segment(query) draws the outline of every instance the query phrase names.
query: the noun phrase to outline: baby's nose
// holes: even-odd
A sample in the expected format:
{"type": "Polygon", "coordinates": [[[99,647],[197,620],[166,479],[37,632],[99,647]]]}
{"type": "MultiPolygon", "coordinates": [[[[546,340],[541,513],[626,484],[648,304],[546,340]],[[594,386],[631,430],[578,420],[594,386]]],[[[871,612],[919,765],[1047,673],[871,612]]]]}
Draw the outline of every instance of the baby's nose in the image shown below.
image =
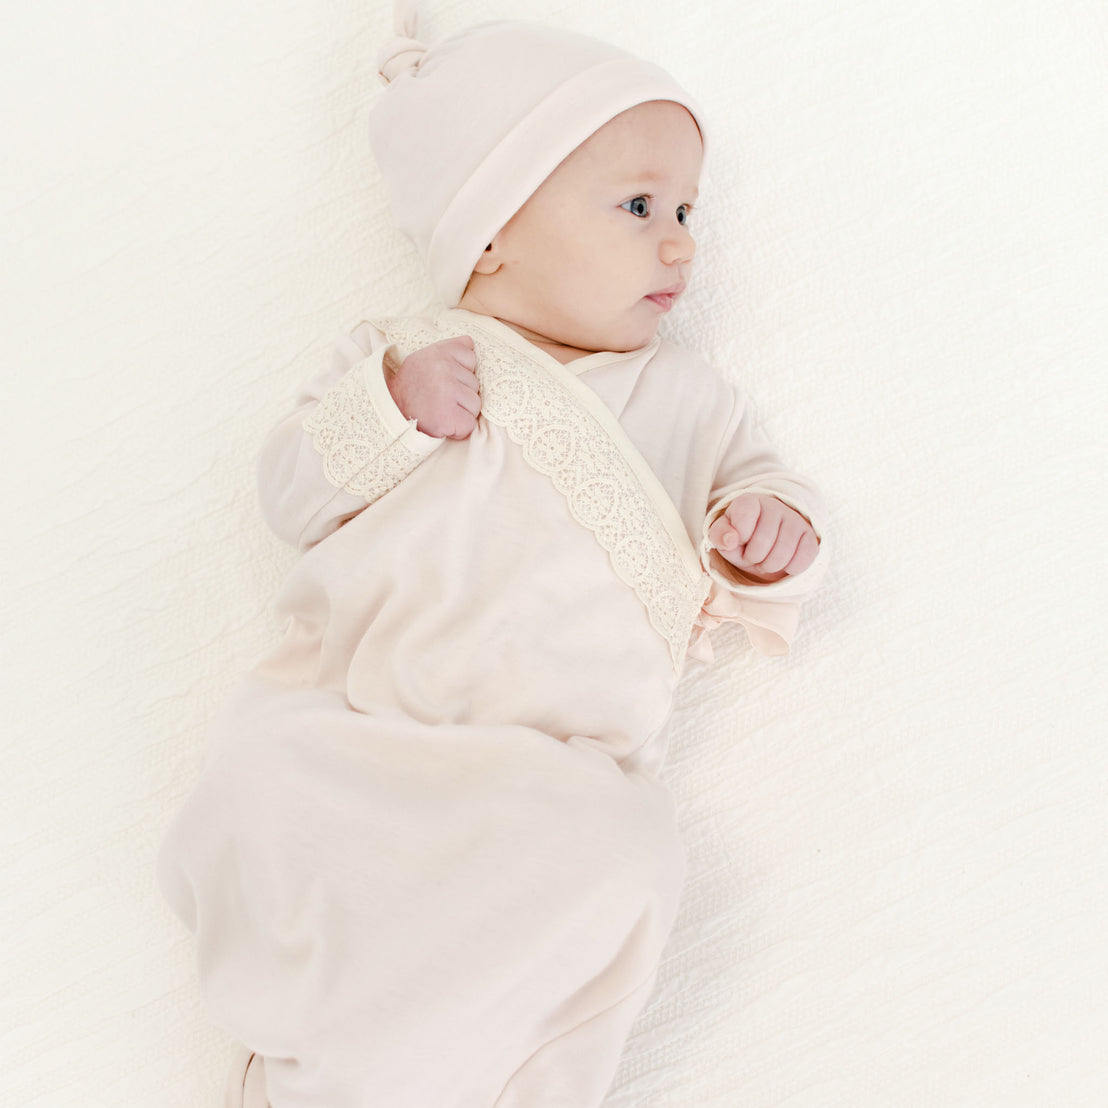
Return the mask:
{"type": "Polygon", "coordinates": [[[659,248],[660,259],[666,264],[691,261],[695,253],[695,241],[687,228],[682,225],[676,225],[676,230],[664,237],[659,248]]]}

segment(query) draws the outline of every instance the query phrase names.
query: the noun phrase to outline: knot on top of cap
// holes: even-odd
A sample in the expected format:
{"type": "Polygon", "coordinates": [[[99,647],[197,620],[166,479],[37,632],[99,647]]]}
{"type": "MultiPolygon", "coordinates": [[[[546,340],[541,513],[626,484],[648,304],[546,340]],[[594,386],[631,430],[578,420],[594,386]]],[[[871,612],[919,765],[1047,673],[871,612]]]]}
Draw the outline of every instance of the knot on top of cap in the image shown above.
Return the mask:
{"type": "Polygon", "coordinates": [[[416,72],[428,48],[415,37],[418,33],[418,23],[417,0],[394,0],[394,26],[396,37],[384,47],[378,56],[378,73],[383,84],[388,85],[404,72],[416,72]]]}
{"type": "Polygon", "coordinates": [[[378,73],[383,84],[388,85],[402,73],[407,71],[416,72],[428,49],[424,44],[413,38],[405,36],[398,36],[382,49],[378,57],[378,73]]]}

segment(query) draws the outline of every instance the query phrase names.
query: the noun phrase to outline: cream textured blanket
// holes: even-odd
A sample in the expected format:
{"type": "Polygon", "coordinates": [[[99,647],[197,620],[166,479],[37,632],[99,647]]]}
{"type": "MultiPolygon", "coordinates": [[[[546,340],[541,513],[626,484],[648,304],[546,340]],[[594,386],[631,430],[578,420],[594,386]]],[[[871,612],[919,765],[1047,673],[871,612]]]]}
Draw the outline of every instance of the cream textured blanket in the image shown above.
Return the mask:
{"type": "MultiPolygon", "coordinates": [[[[1094,0],[943,0],[927,5],[793,3],[605,6],[513,0],[509,15],[559,21],[658,59],[696,94],[714,121],[694,281],[669,330],[751,394],[774,442],[827,495],[834,563],[785,659],[755,654],[741,629],[715,631],[715,665],[694,664],[680,688],[665,774],[688,858],[686,888],[650,999],[636,1023],[604,1108],[771,1108],[1088,1105],[1108,1101],[1108,995],[1104,661],[1104,380],[1108,303],[1104,275],[1108,17],[1094,0]]],[[[107,2],[88,10],[28,4],[8,15],[0,53],[6,172],[0,182],[0,315],[7,356],[4,585],[1,1103],[39,1108],[216,1105],[232,1045],[201,1013],[192,940],[155,889],[154,852],[201,768],[205,736],[237,676],[277,640],[273,600],[294,559],[263,524],[253,487],[257,448],[295,386],[325,364],[332,338],[368,317],[419,312],[429,291],[411,250],[392,226],[365,147],[365,108],[377,91],[373,56],[390,29],[391,7],[226,0],[139,6],[107,2]]],[[[426,5],[431,37],[507,12],[491,0],[426,5]]]]}

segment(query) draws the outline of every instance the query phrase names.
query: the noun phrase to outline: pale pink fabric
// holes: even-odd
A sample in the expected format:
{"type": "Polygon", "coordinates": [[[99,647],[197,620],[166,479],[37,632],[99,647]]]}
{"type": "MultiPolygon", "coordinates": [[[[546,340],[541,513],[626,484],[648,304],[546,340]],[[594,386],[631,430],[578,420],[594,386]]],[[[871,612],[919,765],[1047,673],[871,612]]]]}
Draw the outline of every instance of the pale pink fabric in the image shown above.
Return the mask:
{"type": "Polygon", "coordinates": [[[701,538],[712,510],[746,487],[776,490],[819,519],[812,489],[784,468],[752,426],[739,396],[692,356],[663,341],[629,354],[597,354],[564,368],[497,322],[456,310],[435,321],[385,321],[360,326],[267,442],[261,472],[263,509],[278,532],[305,550],[278,603],[287,627],[279,645],[242,681],[217,721],[203,777],[167,836],[159,870],[167,898],[197,936],[201,990],[214,1021],[261,1055],[272,1108],[493,1108],[587,1108],[603,1099],[631,1021],[645,1000],[678,900],[684,866],[672,802],[656,775],[665,751],[665,723],[683,659],[665,629],[693,630],[699,595],[782,646],[795,623],[795,604],[823,566],[779,587],[736,586],[711,561],[701,538]],[[395,411],[379,375],[384,348],[466,331],[476,338],[486,415],[465,442],[426,439],[395,411]],[[603,531],[603,511],[619,509],[620,496],[638,497],[640,517],[622,546],[603,531]],[[372,442],[404,464],[382,466],[372,442]],[[632,474],[626,490],[610,484],[616,471],[632,474]]]}

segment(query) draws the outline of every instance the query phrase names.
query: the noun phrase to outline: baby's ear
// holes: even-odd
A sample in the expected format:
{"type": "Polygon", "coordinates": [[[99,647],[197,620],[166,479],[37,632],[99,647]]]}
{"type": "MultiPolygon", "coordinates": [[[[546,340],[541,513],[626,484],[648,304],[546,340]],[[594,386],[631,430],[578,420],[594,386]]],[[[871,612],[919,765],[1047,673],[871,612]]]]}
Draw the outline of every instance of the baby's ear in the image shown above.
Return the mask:
{"type": "Polygon", "coordinates": [[[502,264],[497,244],[497,239],[487,246],[474,266],[474,273],[485,275],[490,275],[498,271],[502,264]]]}

